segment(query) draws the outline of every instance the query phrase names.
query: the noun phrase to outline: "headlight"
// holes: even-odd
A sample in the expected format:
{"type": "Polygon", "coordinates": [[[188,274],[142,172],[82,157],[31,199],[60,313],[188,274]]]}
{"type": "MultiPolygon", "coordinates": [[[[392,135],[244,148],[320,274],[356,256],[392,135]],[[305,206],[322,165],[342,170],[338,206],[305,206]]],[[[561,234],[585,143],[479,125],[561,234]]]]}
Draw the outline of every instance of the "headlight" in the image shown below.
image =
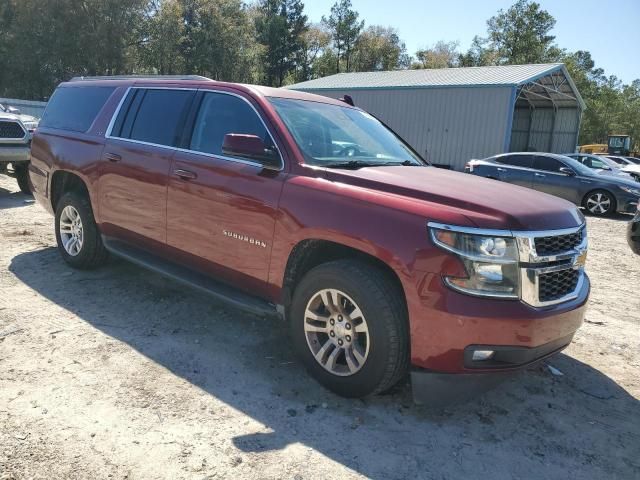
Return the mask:
{"type": "Polygon", "coordinates": [[[494,297],[513,298],[519,298],[519,281],[518,252],[515,239],[511,237],[496,236],[453,231],[439,226],[430,225],[430,235],[436,245],[458,256],[464,265],[467,274],[465,278],[445,276],[444,280],[447,285],[456,290],[473,295],[494,297]]]}
{"type": "Polygon", "coordinates": [[[628,193],[640,196],[640,189],[638,188],[629,187],[625,186],[619,186],[619,188],[628,193]]]}
{"type": "Polygon", "coordinates": [[[28,122],[23,122],[24,127],[30,132],[33,132],[38,126],[39,122],[37,121],[26,121],[28,122]]]}

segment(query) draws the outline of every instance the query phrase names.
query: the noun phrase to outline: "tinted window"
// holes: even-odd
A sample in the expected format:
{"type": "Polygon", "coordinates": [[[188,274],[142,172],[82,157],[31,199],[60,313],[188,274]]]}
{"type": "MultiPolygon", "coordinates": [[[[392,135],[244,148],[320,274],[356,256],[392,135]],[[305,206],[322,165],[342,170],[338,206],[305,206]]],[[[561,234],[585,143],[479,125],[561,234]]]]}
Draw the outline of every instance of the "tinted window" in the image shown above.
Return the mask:
{"type": "Polygon", "coordinates": [[[100,87],[94,86],[86,87],[66,87],[57,89],[48,103],[40,123],[40,127],[48,127],[79,132],[86,132],[90,127],[101,109],[114,90],[114,87],[100,87]]]}
{"type": "Polygon", "coordinates": [[[255,135],[261,138],[268,147],[274,145],[266,129],[257,114],[249,104],[240,98],[231,95],[216,93],[206,93],[203,97],[195,123],[189,149],[196,151],[218,155],[222,155],[222,146],[225,135],[230,133],[255,135]]]}
{"type": "Polygon", "coordinates": [[[194,91],[182,90],[150,89],[138,92],[135,99],[131,104],[121,133],[122,137],[161,145],[176,146],[187,111],[194,94],[194,91]]]}
{"type": "Polygon", "coordinates": [[[559,172],[560,168],[566,166],[554,158],[543,156],[535,156],[534,163],[534,169],[547,171],[554,172],[559,172]]]}
{"type": "Polygon", "coordinates": [[[532,164],[532,159],[531,155],[509,155],[496,158],[496,161],[503,164],[527,168],[531,168],[532,164]]]}

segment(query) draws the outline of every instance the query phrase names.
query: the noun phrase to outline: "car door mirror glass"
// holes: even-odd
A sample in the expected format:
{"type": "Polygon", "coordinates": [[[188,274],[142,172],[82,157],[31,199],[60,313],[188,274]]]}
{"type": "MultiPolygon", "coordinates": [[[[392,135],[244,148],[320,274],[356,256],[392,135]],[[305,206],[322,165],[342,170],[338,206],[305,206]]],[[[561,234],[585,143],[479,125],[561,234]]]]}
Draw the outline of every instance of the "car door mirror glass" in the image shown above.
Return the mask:
{"type": "Polygon", "coordinates": [[[230,133],[225,135],[222,147],[222,153],[228,156],[244,158],[262,163],[265,168],[279,170],[281,165],[278,152],[275,147],[266,145],[264,141],[257,135],[230,133]]]}

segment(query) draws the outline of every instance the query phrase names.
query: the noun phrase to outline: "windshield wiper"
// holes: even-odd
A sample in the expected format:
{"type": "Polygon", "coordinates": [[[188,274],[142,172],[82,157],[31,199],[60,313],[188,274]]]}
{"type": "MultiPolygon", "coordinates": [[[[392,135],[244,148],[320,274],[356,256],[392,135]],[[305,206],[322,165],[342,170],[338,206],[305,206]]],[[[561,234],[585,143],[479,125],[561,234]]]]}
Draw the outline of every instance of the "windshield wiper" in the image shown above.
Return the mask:
{"type": "Polygon", "coordinates": [[[351,161],[329,163],[322,166],[329,168],[334,168],[355,169],[367,167],[394,166],[420,166],[420,165],[409,160],[405,160],[401,162],[370,162],[359,160],[349,160],[351,161]]]}

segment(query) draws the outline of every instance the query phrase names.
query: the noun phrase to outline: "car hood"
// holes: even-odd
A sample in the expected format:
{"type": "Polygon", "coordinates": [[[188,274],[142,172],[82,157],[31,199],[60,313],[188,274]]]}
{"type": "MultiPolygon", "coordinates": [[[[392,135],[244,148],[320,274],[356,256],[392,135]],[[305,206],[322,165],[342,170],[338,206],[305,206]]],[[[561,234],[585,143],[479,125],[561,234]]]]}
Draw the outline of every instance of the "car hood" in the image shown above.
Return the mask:
{"type": "Polygon", "coordinates": [[[4,119],[13,120],[18,120],[22,122],[37,122],[40,120],[39,119],[30,115],[22,114],[14,114],[7,112],[0,112],[0,120],[4,119]]]}
{"type": "Polygon", "coordinates": [[[596,179],[598,183],[610,185],[615,186],[626,186],[637,189],[640,188],[640,184],[631,177],[626,178],[621,176],[601,175],[597,173],[589,177],[584,176],[583,178],[596,179]]]}
{"type": "Polygon", "coordinates": [[[533,230],[545,230],[569,228],[582,224],[584,220],[576,206],[562,199],[530,189],[458,172],[432,167],[412,167],[393,166],[364,168],[356,170],[327,169],[327,179],[384,193],[401,196],[422,204],[425,216],[427,220],[447,223],[446,209],[453,208],[464,215],[473,226],[490,229],[533,230]]]}
{"type": "Polygon", "coordinates": [[[623,167],[620,169],[624,172],[629,172],[640,173],[640,165],[627,165],[623,167]]]}

